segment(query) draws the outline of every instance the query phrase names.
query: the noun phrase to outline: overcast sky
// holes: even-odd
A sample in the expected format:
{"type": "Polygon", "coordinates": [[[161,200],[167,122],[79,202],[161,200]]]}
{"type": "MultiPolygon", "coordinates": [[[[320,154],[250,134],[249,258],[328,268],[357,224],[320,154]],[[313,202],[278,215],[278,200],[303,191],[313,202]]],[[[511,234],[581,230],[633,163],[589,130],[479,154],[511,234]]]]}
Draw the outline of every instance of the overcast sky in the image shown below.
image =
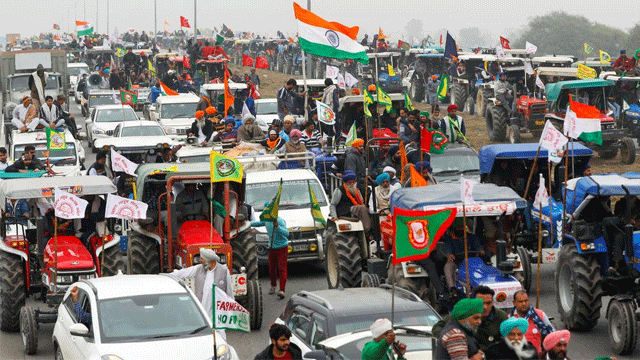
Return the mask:
{"type": "MultiPolygon", "coordinates": [[[[393,39],[401,38],[408,21],[415,17],[423,21],[425,33],[434,35],[439,29],[447,28],[455,35],[460,28],[477,26],[494,34],[509,33],[509,29],[516,29],[527,23],[529,18],[556,10],[585,16],[592,20],[627,30],[640,20],[636,15],[637,1],[622,0],[608,6],[601,2],[590,1],[586,3],[564,0],[541,0],[533,2],[506,0],[466,1],[370,0],[311,0],[312,10],[327,20],[340,22],[350,26],[360,26],[360,39],[364,32],[375,33],[380,25],[384,32],[393,39]],[[634,9],[625,12],[621,9],[634,9]]],[[[154,29],[154,0],[21,0],[23,1],[2,1],[3,8],[0,14],[0,36],[16,32],[26,36],[52,31],[53,23],[61,25],[63,31],[74,30],[76,20],[91,21],[101,34],[107,31],[107,2],[109,7],[109,33],[113,34],[116,26],[120,34],[130,27],[138,31],[154,29]]],[[[242,30],[271,35],[280,30],[287,34],[295,35],[296,27],[291,0],[239,0],[232,1],[198,0],[198,28],[219,28],[223,22],[233,30],[242,30]]],[[[179,29],[179,15],[186,16],[193,27],[194,19],[194,0],[157,0],[157,26],[159,31],[163,30],[165,20],[169,22],[169,30],[179,29]]],[[[300,0],[299,4],[306,8],[306,0],[300,0]]]]}

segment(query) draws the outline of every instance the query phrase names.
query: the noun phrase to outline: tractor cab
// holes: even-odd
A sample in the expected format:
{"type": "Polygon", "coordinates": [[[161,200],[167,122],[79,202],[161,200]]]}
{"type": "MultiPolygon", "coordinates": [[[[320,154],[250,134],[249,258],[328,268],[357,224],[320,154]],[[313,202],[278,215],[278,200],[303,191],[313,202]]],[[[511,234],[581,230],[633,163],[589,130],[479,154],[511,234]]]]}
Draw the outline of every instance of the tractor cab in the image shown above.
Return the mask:
{"type": "Polygon", "coordinates": [[[629,136],[636,139],[640,139],[640,93],[639,89],[640,81],[640,76],[620,76],[612,71],[604,71],[600,73],[599,78],[616,82],[611,95],[608,99],[611,107],[619,107],[619,111],[613,115],[618,115],[617,119],[627,130],[629,136]]]}
{"type": "Polygon", "coordinates": [[[378,83],[383,90],[388,93],[393,92],[403,92],[403,87],[400,75],[401,75],[401,70],[399,67],[402,52],[380,52],[378,53],[368,53],[369,61],[368,65],[363,66],[362,81],[363,85],[366,86],[378,83]],[[393,74],[390,73],[390,69],[393,69],[393,74]]]}
{"type": "Polygon", "coordinates": [[[451,79],[451,102],[457,105],[460,110],[465,111],[471,114],[475,114],[477,92],[480,85],[486,83],[493,81],[500,71],[497,61],[497,56],[490,54],[475,54],[463,54],[458,57],[459,64],[456,76],[451,79]]]}
{"type": "Polygon", "coordinates": [[[224,80],[224,75],[226,64],[229,60],[227,59],[217,59],[213,60],[205,59],[196,60],[196,67],[195,71],[201,71],[204,75],[203,83],[222,83],[224,80]]]}

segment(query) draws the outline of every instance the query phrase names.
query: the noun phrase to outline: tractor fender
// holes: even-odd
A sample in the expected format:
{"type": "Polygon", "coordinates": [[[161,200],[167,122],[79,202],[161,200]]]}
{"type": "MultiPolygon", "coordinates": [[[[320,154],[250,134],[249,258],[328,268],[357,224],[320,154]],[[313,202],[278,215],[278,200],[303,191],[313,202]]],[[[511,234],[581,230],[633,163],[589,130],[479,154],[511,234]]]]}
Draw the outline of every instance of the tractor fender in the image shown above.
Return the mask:
{"type": "Polygon", "coordinates": [[[0,241],[0,251],[1,251],[17,255],[21,257],[24,261],[28,261],[28,257],[26,253],[8,246],[2,241],[0,241]]]}
{"type": "Polygon", "coordinates": [[[325,256],[324,249],[323,238],[320,233],[316,235],[317,241],[317,246],[318,260],[322,262],[323,261],[324,261],[325,256]]]}
{"type": "Polygon", "coordinates": [[[353,221],[342,219],[336,219],[335,221],[335,225],[338,233],[359,232],[363,232],[364,228],[362,222],[358,220],[359,221],[353,221]],[[343,228],[341,230],[341,224],[343,228]]]}
{"type": "MultiPolygon", "coordinates": [[[[112,240],[109,241],[104,244],[104,249],[106,249],[110,248],[119,244],[120,240],[120,236],[115,234],[114,233],[112,240]]],[[[97,257],[99,258],[101,251],[102,253],[103,246],[99,246],[101,247],[97,247],[95,252],[97,257]]]]}
{"type": "Polygon", "coordinates": [[[159,245],[163,242],[162,241],[160,237],[156,234],[155,233],[144,230],[137,222],[130,222],[130,226],[133,231],[140,234],[153,239],[156,240],[159,245]]]}
{"type": "Polygon", "coordinates": [[[632,295],[626,294],[619,294],[617,295],[613,295],[609,302],[608,303],[607,308],[605,312],[605,317],[608,318],[608,316],[611,304],[614,299],[620,302],[630,302],[633,304],[633,308],[636,309],[636,304],[634,300],[635,300],[632,295]]]}
{"type": "Polygon", "coordinates": [[[582,250],[581,247],[582,242],[578,241],[576,238],[569,234],[565,234],[565,239],[562,244],[565,245],[568,243],[575,243],[579,255],[580,254],[584,254],[605,253],[608,251],[606,243],[603,237],[599,237],[591,242],[594,247],[590,249],[586,250],[582,250]]]}

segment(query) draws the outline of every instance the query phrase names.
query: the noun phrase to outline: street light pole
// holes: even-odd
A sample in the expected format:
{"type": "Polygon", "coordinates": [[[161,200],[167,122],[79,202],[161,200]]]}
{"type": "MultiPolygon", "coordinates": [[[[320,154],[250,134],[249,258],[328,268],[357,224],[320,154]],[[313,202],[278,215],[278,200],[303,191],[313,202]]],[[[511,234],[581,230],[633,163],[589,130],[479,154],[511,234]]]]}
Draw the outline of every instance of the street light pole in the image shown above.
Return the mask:
{"type": "Polygon", "coordinates": [[[197,44],[197,0],[194,0],[194,43],[197,44]]]}
{"type": "Polygon", "coordinates": [[[96,0],[96,18],[95,31],[97,34],[98,30],[99,14],[99,0],[96,0]]]}
{"type": "Polygon", "coordinates": [[[311,0],[307,0],[307,10],[310,11],[311,11],[311,0]]]}
{"type": "Polygon", "coordinates": [[[107,0],[107,14],[106,12],[107,18],[107,29],[106,33],[108,36],[109,32],[109,1],[107,0]]]}
{"type": "Polygon", "coordinates": [[[153,40],[154,44],[157,37],[157,0],[154,0],[154,42],[153,40]]]}

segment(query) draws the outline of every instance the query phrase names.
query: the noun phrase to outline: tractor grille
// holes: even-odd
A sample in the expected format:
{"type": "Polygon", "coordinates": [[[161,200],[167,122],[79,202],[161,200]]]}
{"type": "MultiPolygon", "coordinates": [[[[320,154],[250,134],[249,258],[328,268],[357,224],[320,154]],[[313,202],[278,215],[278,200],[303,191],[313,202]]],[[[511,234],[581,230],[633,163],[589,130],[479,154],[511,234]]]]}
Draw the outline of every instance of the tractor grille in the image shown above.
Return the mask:
{"type": "Polygon", "coordinates": [[[530,109],[531,113],[545,113],[546,111],[546,104],[542,103],[534,103],[536,104],[531,104],[530,109]]]}
{"type": "Polygon", "coordinates": [[[316,237],[316,232],[314,231],[302,231],[300,232],[290,232],[289,239],[290,240],[300,240],[315,239],[316,237]]]}

